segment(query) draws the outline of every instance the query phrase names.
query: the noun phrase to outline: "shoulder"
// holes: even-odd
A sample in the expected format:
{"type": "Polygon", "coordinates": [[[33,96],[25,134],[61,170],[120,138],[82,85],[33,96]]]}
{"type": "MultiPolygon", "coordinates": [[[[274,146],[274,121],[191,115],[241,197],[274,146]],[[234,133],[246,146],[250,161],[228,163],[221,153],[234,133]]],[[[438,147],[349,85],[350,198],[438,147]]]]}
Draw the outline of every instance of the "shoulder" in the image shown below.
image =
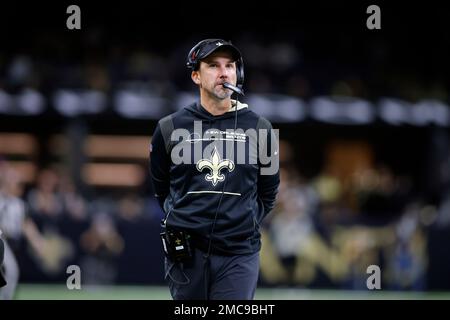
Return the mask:
{"type": "Polygon", "coordinates": [[[194,103],[190,105],[182,108],[177,111],[170,114],[162,118],[157,123],[161,126],[162,123],[172,122],[175,127],[179,127],[182,124],[188,120],[191,121],[193,118],[192,113],[187,109],[196,104],[194,103]]]}
{"type": "Polygon", "coordinates": [[[266,118],[252,111],[250,111],[250,117],[252,117],[256,122],[256,129],[272,129],[272,125],[270,121],[266,118]]]}
{"type": "Polygon", "coordinates": [[[240,110],[238,114],[238,117],[243,118],[249,121],[257,122],[261,120],[259,119],[263,119],[265,123],[269,121],[263,117],[249,108],[245,108],[247,109],[240,110]]]}
{"type": "Polygon", "coordinates": [[[172,121],[173,121],[178,118],[184,115],[186,111],[184,108],[177,111],[167,115],[159,120],[158,123],[159,124],[167,122],[171,120],[172,121]]]}
{"type": "Polygon", "coordinates": [[[252,110],[248,108],[248,109],[243,110],[239,111],[241,112],[238,116],[239,120],[244,122],[246,127],[250,127],[258,130],[259,129],[272,129],[272,125],[270,121],[252,110]]]}
{"type": "Polygon", "coordinates": [[[264,117],[260,116],[259,115],[257,125],[257,129],[272,129],[272,125],[270,121],[264,117]]]}

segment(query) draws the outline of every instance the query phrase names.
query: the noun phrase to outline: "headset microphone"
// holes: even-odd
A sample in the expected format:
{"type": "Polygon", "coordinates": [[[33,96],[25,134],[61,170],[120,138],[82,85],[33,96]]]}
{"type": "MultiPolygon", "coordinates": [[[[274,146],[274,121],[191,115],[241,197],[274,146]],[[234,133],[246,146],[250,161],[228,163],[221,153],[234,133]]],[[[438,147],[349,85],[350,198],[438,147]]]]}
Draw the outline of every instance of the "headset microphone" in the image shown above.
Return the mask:
{"type": "Polygon", "coordinates": [[[241,96],[245,96],[243,89],[241,89],[227,82],[224,82],[222,85],[223,87],[231,90],[238,94],[243,95],[241,96]]]}

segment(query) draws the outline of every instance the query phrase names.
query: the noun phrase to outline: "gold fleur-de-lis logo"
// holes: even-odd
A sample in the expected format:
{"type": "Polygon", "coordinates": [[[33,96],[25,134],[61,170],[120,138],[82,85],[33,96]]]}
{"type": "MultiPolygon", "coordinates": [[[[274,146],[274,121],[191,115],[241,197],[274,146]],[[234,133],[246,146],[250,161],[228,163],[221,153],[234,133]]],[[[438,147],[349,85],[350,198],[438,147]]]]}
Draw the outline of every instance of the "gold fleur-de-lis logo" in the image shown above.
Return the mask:
{"type": "Polygon", "coordinates": [[[201,159],[197,162],[196,166],[197,170],[201,172],[205,168],[209,169],[211,173],[205,175],[205,180],[210,181],[215,187],[219,181],[223,181],[226,177],[220,173],[221,169],[227,168],[230,172],[233,171],[235,166],[233,161],[226,159],[222,160],[215,146],[210,159],[201,159]]]}

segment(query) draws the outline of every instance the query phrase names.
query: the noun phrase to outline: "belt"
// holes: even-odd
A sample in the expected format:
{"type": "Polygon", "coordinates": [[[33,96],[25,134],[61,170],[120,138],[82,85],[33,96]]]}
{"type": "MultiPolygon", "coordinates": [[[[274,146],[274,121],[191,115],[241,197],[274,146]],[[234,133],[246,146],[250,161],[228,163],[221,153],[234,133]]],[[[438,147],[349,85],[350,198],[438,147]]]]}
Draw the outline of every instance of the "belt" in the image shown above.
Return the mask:
{"type": "MultiPolygon", "coordinates": [[[[204,253],[208,252],[209,241],[203,238],[203,239],[198,237],[198,236],[191,235],[191,245],[204,253]]],[[[224,256],[231,256],[235,254],[226,251],[217,247],[212,243],[211,245],[210,252],[212,254],[224,256]]]]}

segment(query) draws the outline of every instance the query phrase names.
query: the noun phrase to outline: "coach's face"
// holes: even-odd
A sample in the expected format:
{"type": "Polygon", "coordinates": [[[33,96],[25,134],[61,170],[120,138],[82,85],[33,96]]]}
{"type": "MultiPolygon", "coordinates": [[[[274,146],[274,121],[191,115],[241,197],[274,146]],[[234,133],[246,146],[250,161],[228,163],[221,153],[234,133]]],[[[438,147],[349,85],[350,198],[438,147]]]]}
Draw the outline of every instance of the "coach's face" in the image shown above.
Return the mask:
{"type": "Polygon", "coordinates": [[[200,66],[198,71],[192,71],[192,80],[197,84],[198,84],[203,92],[216,98],[221,100],[231,97],[232,91],[221,86],[224,82],[228,82],[234,85],[236,84],[236,65],[231,54],[225,51],[213,53],[201,61],[200,66]]]}

